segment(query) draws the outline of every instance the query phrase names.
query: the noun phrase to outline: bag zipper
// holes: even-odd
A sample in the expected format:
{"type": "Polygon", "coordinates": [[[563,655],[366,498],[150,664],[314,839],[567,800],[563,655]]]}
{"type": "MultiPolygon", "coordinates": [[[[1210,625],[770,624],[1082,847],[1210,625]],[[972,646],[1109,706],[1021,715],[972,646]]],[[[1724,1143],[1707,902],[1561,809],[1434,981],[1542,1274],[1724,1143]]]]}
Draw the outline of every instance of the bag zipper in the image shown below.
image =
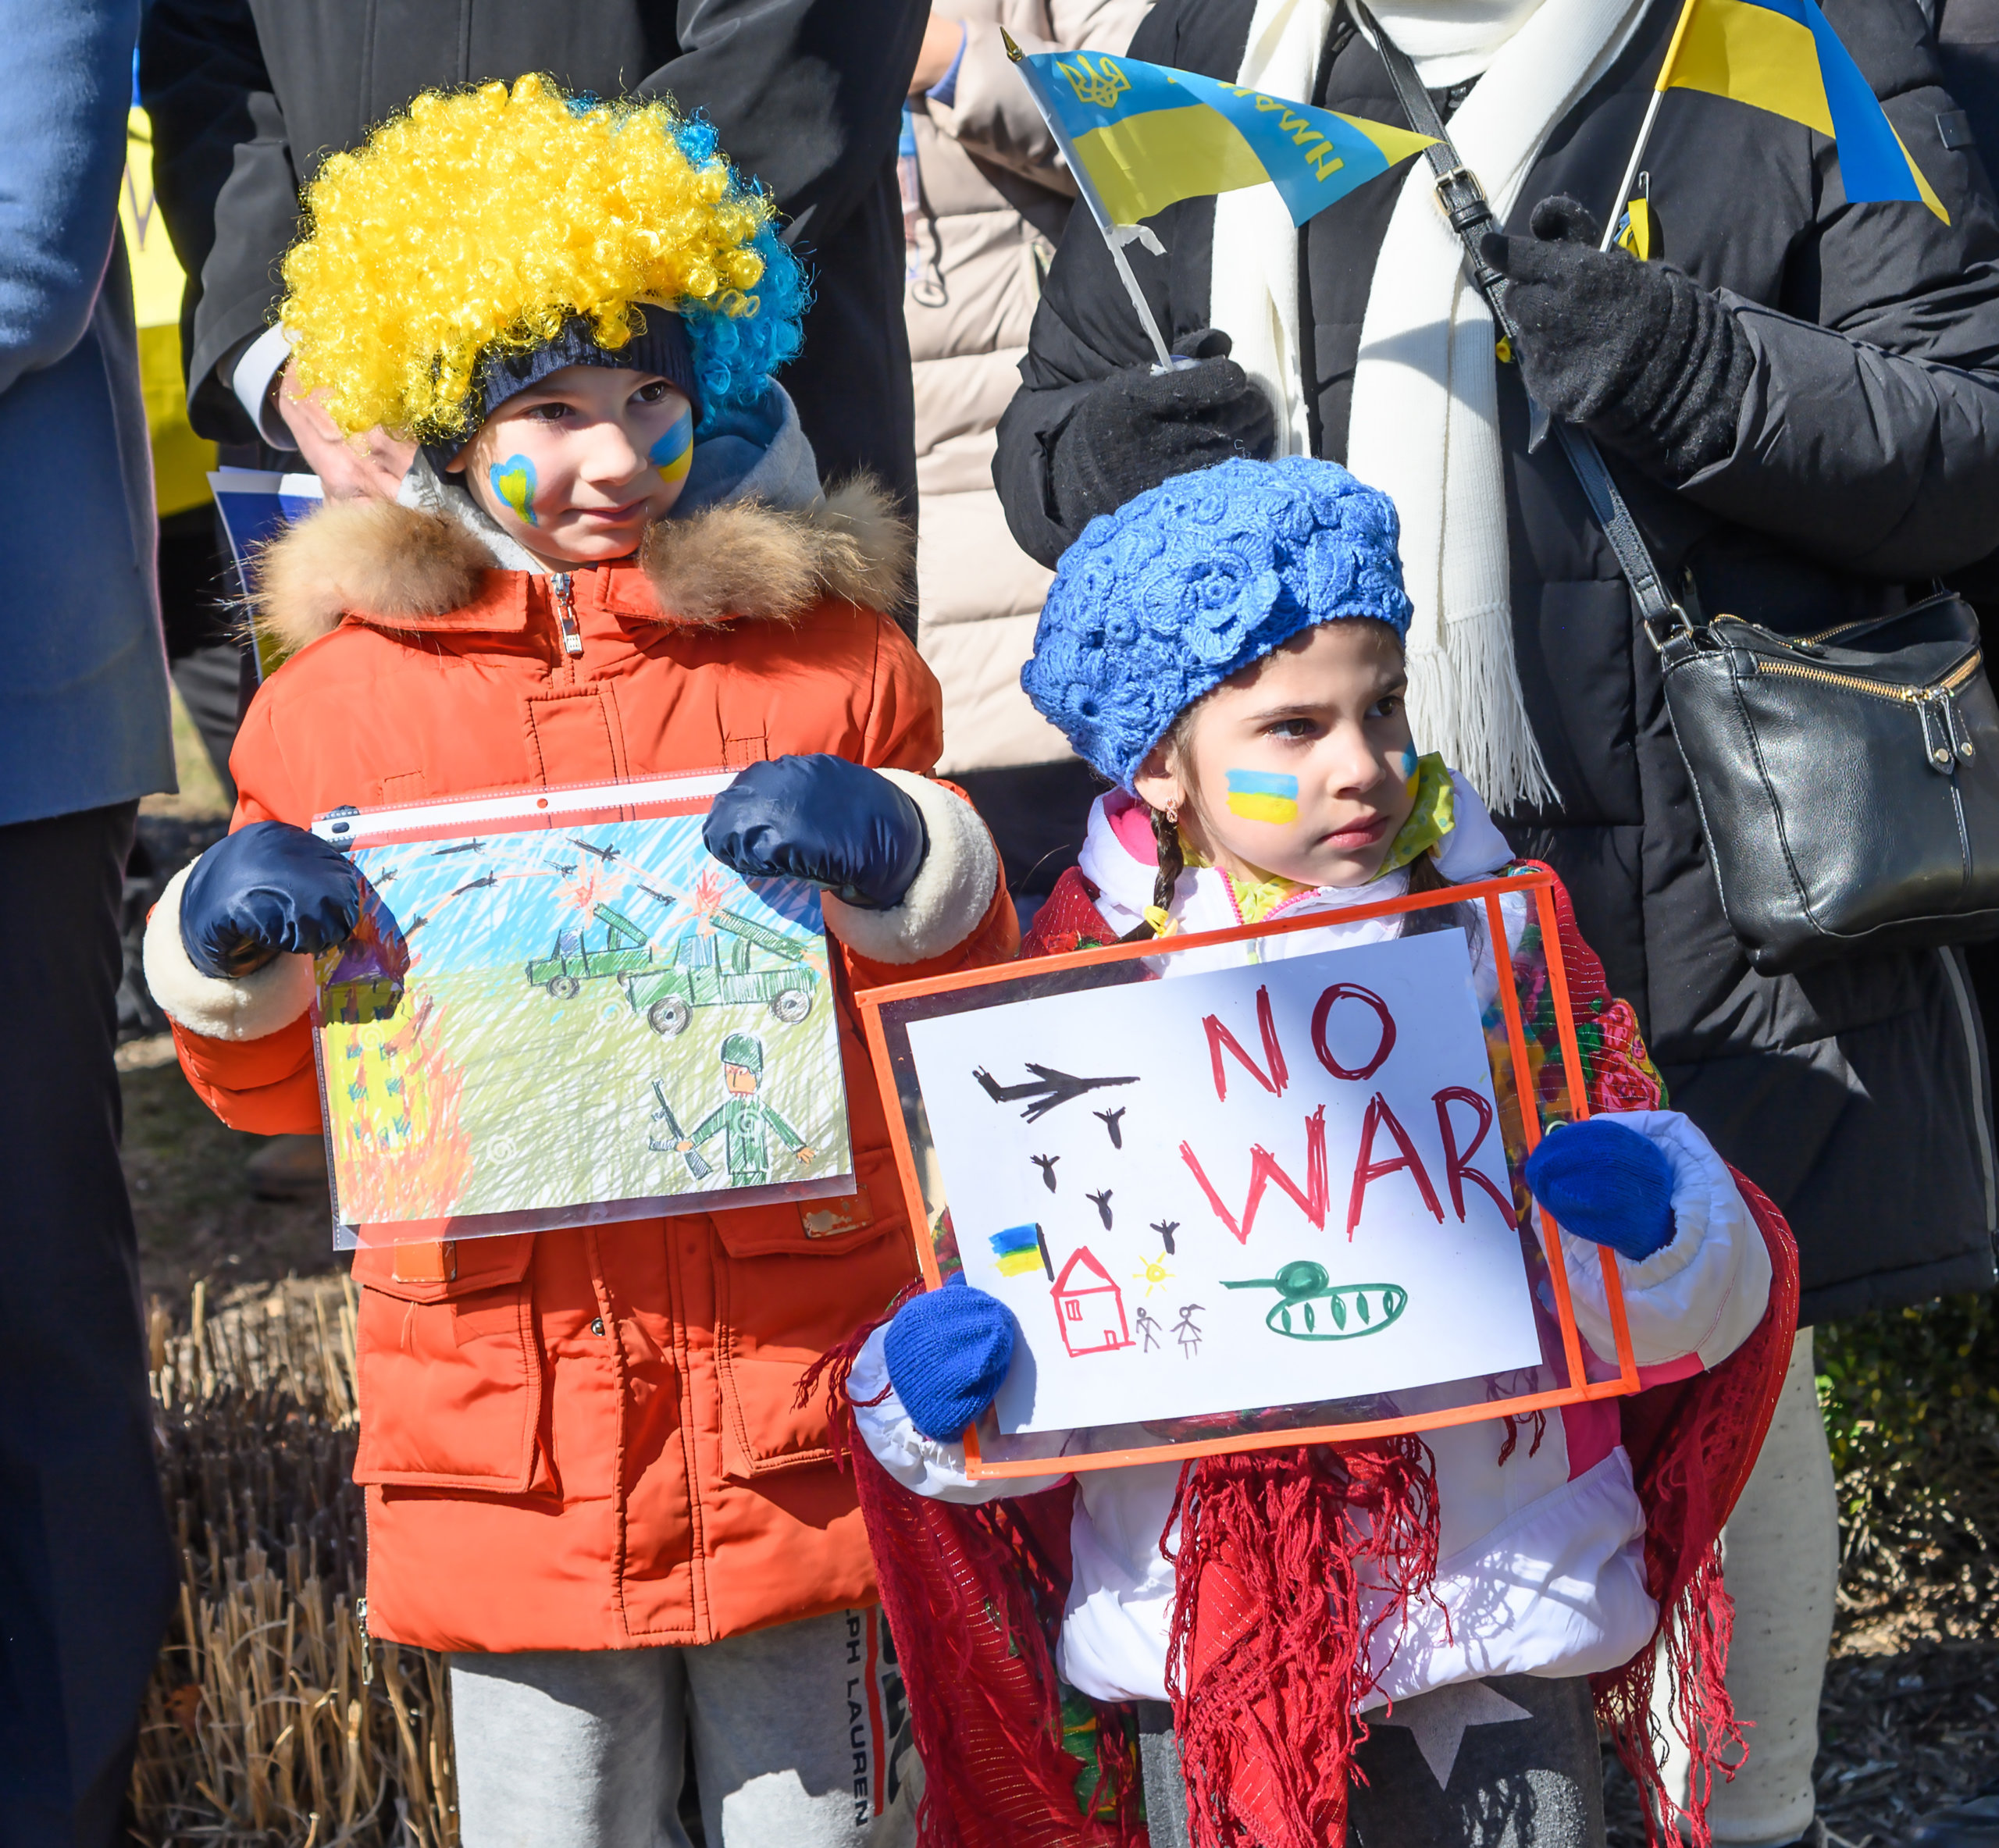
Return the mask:
{"type": "Polygon", "coordinates": [[[1915,710],[1922,730],[1925,758],[1939,774],[1953,774],[1958,759],[1968,763],[1975,757],[1975,743],[1961,722],[1952,695],[1980,669],[1983,650],[1976,649],[1944,678],[1919,688],[1885,687],[1859,675],[1753,656],[1756,673],[1788,676],[1826,684],[1911,707],[1915,710]]]}
{"type": "Polygon", "coordinates": [[[1885,687],[1855,674],[1756,657],[1757,673],[1785,675],[1849,688],[1880,698],[1915,705],[1922,704],[1954,692],[1976,671],[1982,661],[1982,650],[1976,649],[1944,678],[1916,688],[1885,687]]]}

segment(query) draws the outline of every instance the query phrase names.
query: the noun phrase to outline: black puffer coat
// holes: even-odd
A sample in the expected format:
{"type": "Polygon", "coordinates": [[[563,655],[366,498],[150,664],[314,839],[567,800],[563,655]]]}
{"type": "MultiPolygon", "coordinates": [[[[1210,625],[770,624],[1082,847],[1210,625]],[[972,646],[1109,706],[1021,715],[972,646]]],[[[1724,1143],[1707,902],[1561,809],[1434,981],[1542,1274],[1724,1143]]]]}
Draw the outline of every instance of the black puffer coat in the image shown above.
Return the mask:
{"type": "MultiPolygon", "coordinates": [[[[1789,978],[1755,974],[1726,927],[1655,666],[1617,568],[1555,443],[1528,452],[1528,405],[1515,366],[1500,367],[1516,648],[1529,712],[1562,805],[1505,818],[1516,846],[1559,870],[1616,990],[1634,1002],[1673,1098],[1790,1216],[1802,1252],[1808,1321],[1991,1285],[1996,1184],[1984,1047],[1957,954],[1868,956],[1789,978]]],[[[1732,456],[1675,493],[1612,461],[1671,581],[1690,565],[1704,607],[1800,632],[1904,602],[1914,586],[1990,552],[1999,535],[1999,219],[1978,156],[1945,147],[1954,102],[1940,86],[1934,45],[1913,0],[1827,0],[1826,12],[1951,215],[1947,228],[1917,205],[1847,205],[1829,141],[1748,106],[1686,91],[1668,95],[1646,159],[1666,256],[1730,303],[1755,347],[1757,364],[1732,456]]],[[[1052,269],[995,470],[1015,536],[1049,562],[1070,540],[1050,484],[1049,459],[1079,399],[1110,371],[1146,362],[1150,351],[1092,224],[1078,213],[1052,269]]],[[[1322,212],[1300,233],[1304,358],[1314,453],[1342,459],[1356,352],[1374,264],[1403,168],[1322,212]]],[[[1623,55],[1548,139],[1520,194],[1510,228],[1521,230],[1535,201],[1563,192],[1608,210],[1680,7],[1655,0],[1623,55]]],[[[1208,325],[1213,201],[1177,205],[1153,221],[1167,256],[1129,253],[1170,340],[1208,325]]],[[[1233,80],[1242,59],[1251,0],[1178,0],[1151,15],[1130,55],[1233,80]]],[[[1314,102],[1365,118],[1403,120],[1379,58],[1341,16],[1321,59],[1314,102]]]]}
{"type": "Polygon", "coordinates": [[[543,72],[574,91],[670,94],[685,113],[706,112],[726,154],[772,193],[815,281],[804,351],[783,377],[827,478],[870,468],[915,512],[914,411],[910,353],[902,316],[903,243],[895,160],[901,109],[928,12],[913,0],[153,0],[141,38],[141,96],[154,123],[156,194],[189,283],[183,327],[192,420],[197,429],[224,443],[248,443],[254,433],[223,376],[244,344],[270,323],[281,291],[277,265],[298,232],[298,193],[328,153],[348,148],[422,91],[543,72]]]}

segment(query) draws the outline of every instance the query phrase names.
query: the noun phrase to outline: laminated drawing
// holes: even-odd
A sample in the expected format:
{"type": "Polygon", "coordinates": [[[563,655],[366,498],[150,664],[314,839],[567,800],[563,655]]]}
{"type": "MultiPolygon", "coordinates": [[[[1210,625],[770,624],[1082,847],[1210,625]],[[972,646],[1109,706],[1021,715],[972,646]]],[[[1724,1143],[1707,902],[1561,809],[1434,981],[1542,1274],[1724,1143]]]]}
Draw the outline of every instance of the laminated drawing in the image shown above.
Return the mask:
{"type": "Polygon", "coordinates": [[[479,803],[476,821],[454,821],[454,805],[322,821],[329,838],[355,839],[351,856],[365,880],[363,924],[348,942],[320,958],[315,1028],[337,1220],[365,1241],[452,1236],[545,1229],[671,1202],[674,1210],[852,1191],[846,1099],[817,893],[796,881],[746,882],[708,856],[702,843],[703,796],[663,799],[672,784],[651,785],[653,801],[551,817],[543,797],[479,803]]]}

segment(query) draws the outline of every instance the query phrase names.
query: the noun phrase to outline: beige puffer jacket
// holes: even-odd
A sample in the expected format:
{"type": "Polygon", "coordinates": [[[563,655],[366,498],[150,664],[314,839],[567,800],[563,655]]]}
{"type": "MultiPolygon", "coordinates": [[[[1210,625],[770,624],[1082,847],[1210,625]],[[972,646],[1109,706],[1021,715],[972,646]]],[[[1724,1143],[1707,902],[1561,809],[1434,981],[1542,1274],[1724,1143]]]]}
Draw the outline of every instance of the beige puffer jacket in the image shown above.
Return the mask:
{"type": "Polygon", "coordinates": [[[1050,575],[1014,545],[991,479],[995,426],[1014,393],[1042,275],[1076,197],[1075,187],[1001,41],[1003,27],[1025,52],[1080,50],[1123,52],[1151,2],[1148,0],[942,0],[937,10],[964,18],[967,34],[951,101],[911,99],[921,191],[904,301],[914,369],[921,513],[918,571],[922,652],[943,686],[945,753],[939,771],[960,771],[1053,762],[1071,756],[1063,737],[1032,710],[1018,684],[1050,575]]]}

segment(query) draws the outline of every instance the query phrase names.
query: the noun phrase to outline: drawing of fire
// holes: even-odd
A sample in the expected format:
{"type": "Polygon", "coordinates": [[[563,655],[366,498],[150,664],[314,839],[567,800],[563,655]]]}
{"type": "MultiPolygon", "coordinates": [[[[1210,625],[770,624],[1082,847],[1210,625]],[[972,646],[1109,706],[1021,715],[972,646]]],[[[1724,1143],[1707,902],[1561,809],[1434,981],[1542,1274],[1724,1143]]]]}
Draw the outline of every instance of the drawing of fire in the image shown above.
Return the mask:
{"type": "Polygon", "coordinates": [[[1132,1346],[1121,1289],[1087,1247],[1079,1247],[1064,1266],[1050,1292],[1067,1351],[1072,1358],[1132,1346]]]}
{"type": "Polygon", "coordinates": [[[390,1029],[336,1028],[326,1048],[328,1091],[333,1108],[333,1160],[340,1215],[349,1224],[447,1215],[463,1195],[474,1166],[471,1137],[460,1120],[463,1067],[445,1052],[437,1029],[445,1010],[421,1009],[417,1020],[390,1029]]]}

